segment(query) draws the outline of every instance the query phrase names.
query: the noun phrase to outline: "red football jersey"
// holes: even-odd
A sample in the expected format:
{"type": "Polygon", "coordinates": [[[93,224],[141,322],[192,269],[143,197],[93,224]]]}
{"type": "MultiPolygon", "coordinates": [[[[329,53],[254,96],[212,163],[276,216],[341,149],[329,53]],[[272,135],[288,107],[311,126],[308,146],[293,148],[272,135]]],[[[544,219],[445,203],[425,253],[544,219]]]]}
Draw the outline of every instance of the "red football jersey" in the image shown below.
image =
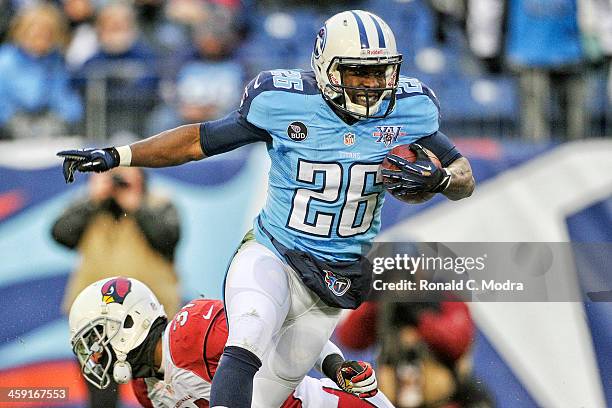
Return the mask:
{"type": "Polygon", "coordinates": [[[223,302],[218,300],[198,299],[190,302],[181,309],[170,324],[169,337],[169,348],[171,360],[176,367],[191,371],[210,383],[217,367],[228,337],[228,329],[223,302]]]}
{"type": "Polygon", "coordinates": [[[141,405],[146,407],[207,408],[209,404],[210,391],[212,380],[227,340],[228,332],[226,319],[222,302],[218,300],[196,299],[185,305],[168,324],[162,339],[164,380],[160,381],[155,378],[140,379],[132,381],[132,387],[141,405]]]}
{"type": "MultiPolygon", "coordinates": [[[[211,384],[228,337],[228,328],[223,304],[220,300],[198,299],[187,303],[169,323],[162,337],[164,381],[155,378],[137,379],[132,381],[132,389],[143,407],[208,408],[209,404],[211,384]]],[[[329,379],[318,380],[307,376],[282,406],[290,408],[334,408],[393,407],[380,391],[375,397],[366,400],[361,400],[353,395],[337,390],[335,384],[329,379]]]]}

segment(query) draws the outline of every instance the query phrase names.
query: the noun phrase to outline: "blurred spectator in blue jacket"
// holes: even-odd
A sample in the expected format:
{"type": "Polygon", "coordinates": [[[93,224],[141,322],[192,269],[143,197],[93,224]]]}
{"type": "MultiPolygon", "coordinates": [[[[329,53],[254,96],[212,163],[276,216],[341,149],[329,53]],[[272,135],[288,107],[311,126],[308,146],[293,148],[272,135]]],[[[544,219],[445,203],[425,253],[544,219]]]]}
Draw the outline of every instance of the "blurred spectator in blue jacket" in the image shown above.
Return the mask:
{"type": "Polygon", "coordinates": [[[245,77],[243,65],[234,56],[234,51],[239,43],[239,28],[232,23],[231,12],[226,9],[209,10],[206,23],[196,25],[192,31],[192,45],[181,54],[175,57],[172,79],[163,86],[164,103],[155,109],[149,119],[147,134],[155,134],[178,125],[216,119],[224,115],[237,106],[242,95],[245,77]]]}
{"type": "Polygon", "coordinates": [[[606,135],[605,118],[609,117],[609,106],[612,101],[612,80],[609,89],[608,101],[601,97],[601,88],[612,59],[612,2],[605,0],[467,0],[467,32],[471,51],[487,65],[490,71],[498,71],[502,61],[520,75],[522,134],[528,138],[545,139],[551,136],[558,136],[572,139],[593,135],[606,135]]]}
{"type": "Polygon", "coordinates": [[[191,39],[190,44],[182,50],[176,53],[173,63],[176,74],[184,64],[194,61],[211,62],[227,61],[234,58],[235,51],[240,44],[240,39],[239,28],[233,20],[234,16],[230,10],[224,8],[208,9],[206,19],[201,23],[195,25],[190,29],[191,39]]]}
{"type": "Polygon", "coordinates": [[[69,127],[78,123],[82,115],[82,105],[79,97],[70,87],[68,74],[61,51],[66,35],[66,23],[58,9],[50,4],[42,4],[24,8],[12,21],[9,33],[9,43],[0,46],[0,133],[9,138],[20,138],[62,135],[69,131],[69,127]]]}
{"type": "Polygon", "coordinates": [[[195,59],[212,59],[216,60],[229,58],[245,36],[248,29],[247,24],[247,0],[169,0],[166,5],[165,13],[169,23],[166,27],[171,26],[182,35],[181,46],[175,47],[175,51],[167,61],[166,72],[171,78],[175,77],[180,66],[188,60],[195,59]]]}
{"type": "Polygon", "coordinates": [[[578,23],[577,0],[510,0],[508,7],[507,62],[518,71],[520,76],[521,110],[521,127],[523,136],[534,139],[546,139],[552,136],[558,136],[571,139],[582,138],[588,134],[587,84],[585,72],[587,60],[582,45],[582,39],[578,23]]]}
{"type": "Polygon", "coordinates": [[[106,4],[99,12],[96,19],[96,27],[99,49],[74,75],[75,81],[87,96],[87,104],[102,104],[96,107],[96,111],[106,112],[106,117],[102,119],[106,125],[106,129],[101,130],[110,137],[120,134],[129,134],[132,138],[142,134],[144,124],[142,117],[155,105],[158,85],[157,57],[150,46],[141,39],[133,7],[129,3],[117,1],[106,4]]]}
{"type": "Polygon", "coordinates": [[[159,133],[164,130],[188,123],[195,123],[203,121],[216,119],[226,114],[237,106],[242,95],[243,83],[243,71],[241,65],[231,61],[208,63],[196,61],[186,64],[180,72],[172,94],[167,96],[167,102],[156,108],[150,116],[146,134],[150,135],[159,133]]]}

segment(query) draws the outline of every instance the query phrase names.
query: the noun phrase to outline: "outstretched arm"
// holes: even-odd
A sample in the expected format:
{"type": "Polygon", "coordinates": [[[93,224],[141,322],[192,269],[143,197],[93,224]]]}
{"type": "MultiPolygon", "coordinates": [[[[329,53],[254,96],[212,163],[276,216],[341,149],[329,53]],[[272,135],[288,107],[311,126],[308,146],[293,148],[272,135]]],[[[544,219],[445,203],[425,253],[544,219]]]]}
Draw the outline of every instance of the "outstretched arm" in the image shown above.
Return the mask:
{"type": "Polygon", "coordinates": [[[236,111],[219,120],[181,126],[126,146],[100,148],[77,149],[61,151],[57,155],[64,158],[63,169],[65,179],[67,183],[73,182],[75,171],[86,172],[103,172],[118,166],[159,167],[165,167],[174,166],[229,151],[249,143],[262,141],[271,143],[271,137],[267,132],[249,123],[240,113],[236,111]]]}
{"type": "Polygon", "coordinates": [[[118,166],[163,167],[179,165],[190,161],[202,159],[205,155],[200,144],[200,124],[191,124],[172,129],[130,145],[116,147],[76,149],[60,151],[57,155],[64,158],[63,167],[63,174],[67,183],[73,182],[75,172],[104,172],[118,166]]]}
{"type": "MultiPolygon", "coordinates": [[[[253,79],[246,88],[239,109],[218,120],[181,126],[164,132],[127,146],[64,150],[57,154],[64,159],[63,168],[64,177],[67,183],[73,182],[75,172],[104,172],[118,166],[161,167],[175,166],[232,150],[247,144],[260,141],[271,143],[273,138],[265,129],[265,124],[261,117],[267,115],[267,105],[254,99],[267,88],[253,79]],[[259,112],[259,116],[250,112],[259,112]]],[[[266,78],[272,85],[272,76],[268,74],[266,78]]]]}
{"type": "Polygon", "coordinates": [[[138,142],[129,145],[131,152],[131,159],[129,165],[141,167],[166,167],[179,165],[191,161],[199,160],[205,157],[200,144],[200,124],[189,124],[168,130],[138,142]]]}

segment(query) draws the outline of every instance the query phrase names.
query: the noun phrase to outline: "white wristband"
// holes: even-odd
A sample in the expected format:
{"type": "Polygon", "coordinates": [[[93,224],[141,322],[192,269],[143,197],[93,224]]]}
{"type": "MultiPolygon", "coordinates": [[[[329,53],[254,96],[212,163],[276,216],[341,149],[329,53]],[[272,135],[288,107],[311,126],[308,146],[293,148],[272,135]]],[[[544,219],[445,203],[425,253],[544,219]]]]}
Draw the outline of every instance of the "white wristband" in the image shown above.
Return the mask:
{"type": "Polygon", "coordinates": [[[125,166],[127,167],[131,165],[132,154],[131,149],[129,145],[124,145],[126,146],[122,146],[116,147],[120,159],[119,166],[125,166]]]}

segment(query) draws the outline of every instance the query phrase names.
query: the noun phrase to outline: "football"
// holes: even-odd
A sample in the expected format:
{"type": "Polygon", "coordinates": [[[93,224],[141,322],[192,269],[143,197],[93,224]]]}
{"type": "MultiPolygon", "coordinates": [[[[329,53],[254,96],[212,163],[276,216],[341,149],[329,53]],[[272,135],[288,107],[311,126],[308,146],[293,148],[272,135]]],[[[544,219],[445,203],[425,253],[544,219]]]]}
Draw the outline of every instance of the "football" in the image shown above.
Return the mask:
{"type": "MultiPolygon", "coordinates": [[[[420,193],[400,196],[393,194],[391,191],[387,191],[390,193],[396,198],[404,202],[411,204],[417,204],[425,202],[431,199],[436,193],[420,193]]],[[[389,151],[388,155],[395,155],[403,158],[408,161],[412,162],[416,161],[416,154],[410,149],[408,144],[404,144],[395,147],[389,151]]],[[[436,155],[427,149],[423,148],[423,149],[431,160],[438,168],[443,167],[436,155]]],[[[400,169],[385,158],[380,166],[384,169],[393,170],[398,170],[400,169]]],[[[385,177],[383,177],[383,182],[385,186],[390,183],[394,182],[393,180],[385,177]]]]}

